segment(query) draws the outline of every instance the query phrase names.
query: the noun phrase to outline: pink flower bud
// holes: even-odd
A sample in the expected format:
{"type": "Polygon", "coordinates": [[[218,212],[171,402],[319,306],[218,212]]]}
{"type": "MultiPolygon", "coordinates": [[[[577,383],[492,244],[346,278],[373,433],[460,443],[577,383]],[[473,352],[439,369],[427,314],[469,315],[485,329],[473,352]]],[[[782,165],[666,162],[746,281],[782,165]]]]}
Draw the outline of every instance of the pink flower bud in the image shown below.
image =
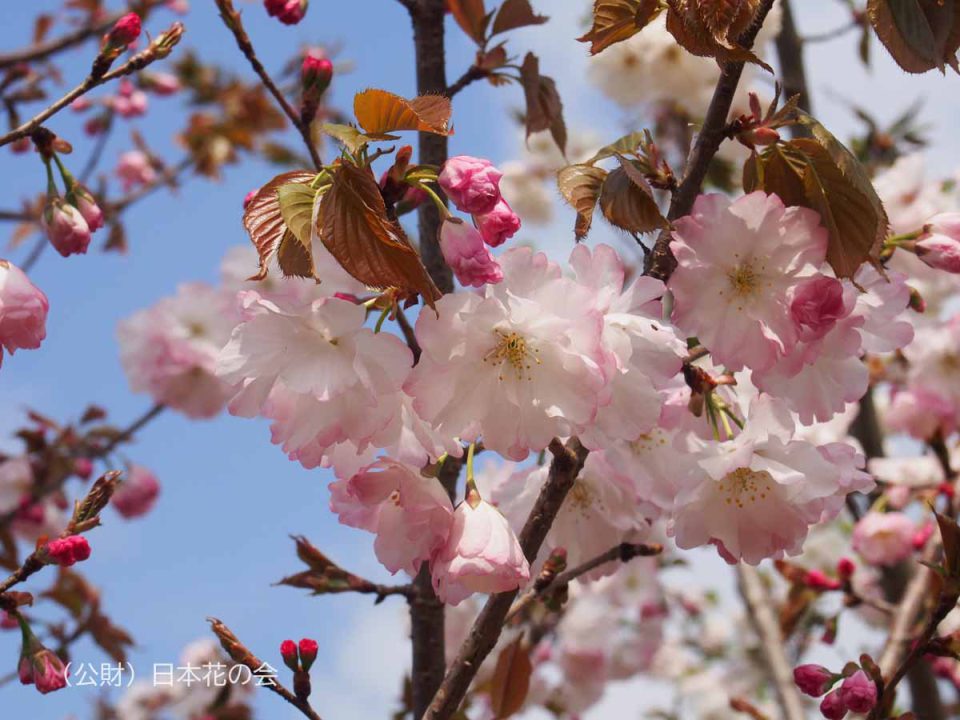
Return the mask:
{"type": "Polygon", "coordinates": [[[912,546],[914,550],[922,550],[926,545],[928,541],[934,532],[934,524],[931,522],[927,522],[915,532],[912,538],[912,546]]]}
{"type": "Polygon", "coordinates": [[[521,226],[520,218],[513,212],[506,200],[502,198],[490,212],[475,216],[475,221],[483,239],[490,247],[497,247],[502,244],[508,239],[514,236],[521,226]]]}
{"type": "Polygon", "coordinates": [[[282,642],[280,646],[280,653],[286,666],[290,669],[296,672],[299,668],[298,659],[298,649],[296,644],[292,639],[287,639],[282,642]]]}
{"type": "Polygon", "coordinates": [[[69,567],[90,557],[91,549],[87,540],[83,536],[76,535],[65,538],[52,540],[45,545],[46,554],[53,563],[64,567],[69,567]]]}
{"type": "Polygon", "coordinates": [[[15,629],[19,627],[19,623],[15,616],[5,610],[0,613],[0,629],[7,630],[15,629]]]}
{"type": "Polygon", "coordinates": [[[849,558],[843,557],[838,561],[836,569],[837,573],[841,580],[846,581],[851,579],[856,570],[856,564],[849,558]]]}
{"type": "Polygon", "coordinates": [[[93,105],[91,101],[88,97],[82,96],[73,101],[70,105],[71,110],[75,112],[82,112],[88,109],[93,105]]]}
{"type": "Polygon", "coordinates": [[[814,664],[799,665],[794,670],[794,682],[803,693],[813,697],[819,697],[828,691],[835,681],[835,675],[825,667],[814,664]]]}
{"type": "Polygon", "coordinates": [[[308,4],[308,0],[264,0],[264,5],[269,16],[278,18],[283,24],[292,25],[299,23],[305,15],[308,4]]]}
{"type": "Polygon", "coordinates": [[[131,12],[120,18],[114,25],[105,38],[105,44],[117,48],[125,48],[136,40],[141,35],[141,18],[135,13],[131,12]]]}
{"type": "Polygon", "coordinates": [[[308,53],[304,57],[301,68],[301,82],[304,95],[310,94],[318,98],[330,85],[333,75],[333,63],[327,58],[314,55],[308,53]]]}
{"type": "Polygon", "coordinates": [[[8,261],[0,259],[0,364],[2,364],[2,349],[12,354],[16,349],[37,349],[46,336],[46,322],[49,306],[48,300],[44,293],[34,286],[20,269],[8,261]]]}
{"type": "Polygon", "coordinates": [[[451,201],[463,212],[474,214],[482,214],[492,211],[501,198],[499,182],[503,174],[487,160],[466,156],[456,156],[448,160],[444,165],[439,175],[438,182],[451,201]]]}
{"type": "Polygon", "coordinates": [[[83,480],[88,480],[92,475],[94,467],[91,458],[82,457],[74,460],[73,471],[77,477],[83,480]]]}
{"type": "Polygon", "coordinates": [[[303,670],[308,671],[317,657],[318,651],[318,644],[314,639],[304,638],[300,640],[298,648],[303,670]]]}
{"type": "Polygon", "coordinates": [[[862,670],[859,670],[852,675],[844,679],[839,691],[843,703],[849,711],[860,713],[869,713],[877,703],[877,688],[873,680],[862,670]]]}
{"type": "Polygon", "coordinates": [[[924,226],[924,233],[913,246],[918,257],[929,266],[952,273],[960,273],[960,213],[940,213],[924,226]]]}
{"type": "Polygon", "coordinates": [[[839,690],[835,690],[824,697],[820,705],[820,711],[824,718],[828,720],[842,720],[846,715],[848,710],[840,694],[839,690]]]}
{"type": "Polygon", "coordinates": [[[22,684],[34,684],[40,693],[46,694],[66,687],[67,671],[61,659],[50,650],[41,645],[39,650],[29,655],[22,654],[18,666],[18,675],[22,684]]]}
{"type": "Polygon", "coordinates": [[[852,308],[846,306],[843,287],[839,280],[824,276],[817,276],[797,286],[794,290],[790,308],[791,316],[802,340],[809,341],[820,339],[832,329],[838,320],[846,316],[852,308]]]}
{"type": "Polygon", "coordinates": [[[160,485],[155,475],[147,469],[138,465],[130,465],[125,480],[121,483],[111,498],[111,502],[115,510],[123,517],[128,519],[141,516],[149,512],[155,503],[160,491],[160,485]]]}
{"type": "Polygon", "coordinates": [[[10,146],[11,151],[15,154],[23,154],[31,150],[32,146],[32,142],[28,137],[24,137],[13,142],[10,146]]]}
{"type": "Polygon", "coordinates": [[[49,240],[61,255],[65,257],[75,254],[86,254],[91,238],[91,232],[86,220],[78,209],[69,204],[61,198],[57,197],[50,200],[43,213],[41,220],[41,224],[49,240]]]}
{"type": "Polygon", "coordinates": [[[454,272],[459,282],[466,286],[479,287],[485,284],[494,284],[502,281],[503,275],[501,268],[484,243],[481,235],[476,229],[459,219],[447,218],[441,227],[440,238],[441,251],[446,262],[454,272]]]}
{"type": "Polygon", "coordinates": [[[83,217],[87,224],[91,233],[95,232],[104,226],[104,218],[103,213],[92,194],[83,186],[78,183],[67,193],[67,201],[77,209],[83,217]]]}
{"type": "Polygon", "coordinates": [[[807,586],[813,589],[821,591],[831,591],[840,589],[843,585],[837,580],[829,577],[821,571],[817,570],[811,570],[807,572],[805,579],[807,586]]]}

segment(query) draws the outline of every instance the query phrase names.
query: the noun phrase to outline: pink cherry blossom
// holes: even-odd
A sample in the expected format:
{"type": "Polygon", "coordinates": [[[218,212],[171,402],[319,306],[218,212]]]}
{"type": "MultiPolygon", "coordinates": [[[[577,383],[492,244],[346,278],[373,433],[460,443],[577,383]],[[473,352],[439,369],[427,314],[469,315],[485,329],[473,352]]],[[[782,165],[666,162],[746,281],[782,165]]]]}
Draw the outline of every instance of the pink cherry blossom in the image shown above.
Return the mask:
{"type": "Polygon", "coordinates": [[[454,521],[454,511],[448,495],[437,479],[422,476],[417,469],[388,458],[383,458],[362,469],[350,478],[332,483],[330,506],[344,524],[367,530],[376,534],[374,549],[379,561],[392,573],[403,570],[412,575],[416,574],[422,562],[429,560],[445,543],[454,521]]]}
{"type": "Polygon", "coordinates": [[[886,513],[871,511],[858,521],[854,528],[852,539],[853,547],[867,562],[876,565],[893,565],[913,554],[913,538],[917,528],[914,522],[906,515],[900,512],[892,512],[886,513]]]}
{"type": "Polygon", "coordinates": [[[844,679],[839,691],[843,702],[849,711],[864,714],[870,712],[877,703],[877,687],[873,680],[862,670],[858,670],[844,679]]]}
{"type": "Polygon", "coordinates": [[[931,267],[951,273],[960,273],[960,213],[942,213],[932,218],[924,227],[924,232],[916,242],[914,248],[918,257],[931,267]]]}
{"type": "Polygon", "coordinates": [[[91,231],[87,222],[79,210],[58,196],[51,199],[45,208],[41,217],[41,225],[51,243],[60,254],[65,257],[75,254],[86,254],[91,238],[91,231]]]}
{"type": "Polygon", "coordinates": [[[921,385],[916,385],[897,392],[894,396],[890,405],[885,412],[883,418],[887,427],[894,432],[903,432],[921,440],[932,439],[938,432],[944,437],[949,436],[957,426],[957,406],[948,398],[921,385]]]}
{"type": "Polygon", "coordinates": [[[468,224],[455,218],[448,218],[443,223],[440,234],[440,246],[445,262],[450,266],[460,283],[466,286],[479,287],[489,283],[497,283],[503,280],[503,274],[499,264],[490,252],[479,232],[468,224]]]}
{"type": "Polygon", "coordinates": [[[122,117],[127,118],[139,117],[146,113],[148,105],[148,99],[146,93],[136,88],[131,81],[125,79],[119,84],[118,93],[112,100],[112,106],[115,112],[122,117]]]}
{"type": "Polygon", "coordinates": [[[501,245],[508,239],[514,236],[521,226],[521,221],[517,214],[513,211],[505,199],[501,198],[491,211],[477,215],[474,219],[485,243],[493,248],[501,245]]]}
{"type": "Polygon", "coordinates": [[[755,191],[733,202],[721,195],[703,195],[698,198],[690,215],[676,221],[672,249],[679,263],[668,284],[675,297],[674,322],[685,333],[696,336],[710,350],[715,361],[735,371],[747,366],[757,370],[766,370],[796,343],[797,333],[789,307],[794,288],[815,273],[825,259],[827,234],[815,212],[799,207],[786,208],[778,197],[755,191]]]}
{"type": "Polygon", "coordinates": [[[130,465],[120,485],[111,497],[111,503],[116,511],[123,517],[128,519],[138,517],[146,514],[153,508],[160,491],[160,484],[155,475],[145,467],[137,465],[130,465]]]}
{"type": "Polygon", "coordinates": [[[306,12],[308,4],[308,0],[264,0],[264,5],[269,16],[275,17],[282,23],[288,25],[298,24],[303,18],[306,12]]]}
{"type": "Polygon", "coordinates": [[[49,305],[46,295],[34,285],[19,268],[8,261],[0,259],[0,365],[2,365],[3,351],[12,354],[18,349],[38,349],[46,336],[46,323],[49,305]]]}
{"type": "Polygon", "coordinates": [[[790,312],[798,331],[798,338],[805,341],[819,340],[836,325],[837,321],[845,317],[852,311],[852,307],[845,301],[843,284],[835,278],[820,275],[795,286],[790,303],[790,312]]]}
{"type": "Polygon", "coordinates": [[[157,173],[150,160],[144,152],[137,150],[124,152],[119,158],[115,173],[122,183],[124,191],[128,192],[136,187],[150,184],[156,180],[157,173]]]}
{"type": "Polygon", "coordinates": [[[438,178],[439,185],[458,209],[464,212],[478,215],[493,211],[501,198],[499,182],[503,174],[487,160],[468,156],[456,156],[449,159],[443,166],[438,178]]]}
{"type": "Polygon", "coordinates": [[[39,650],[30,655],[22,654],[18,667],[19,680],[23,684],[34,684],[39,693],[46,694],[64,688],[67,684],[67,671],[62,660],[50,650],[41,646],[39,650]]]}
{"type": "Polygon", "coordinates": [[[175,296],[163,299],[150,308],[140,311],[119,323],[117,334],[120,346],[120,359],[133,392],[148,392],[155,401],[169,406],[193,418],[209,418],[220,412],[230,395],[230,387],[215,375],[218,354],[229,338],[233,324],[229,295],[199,283],[181,285],[175,296]]]}
{"type": "Polygon", "coordinates": [[[806,664],[795,667],[793,675],[795,683],[802,692],[812,697],[820,697],[831,688],[835,681],[835,675],[825,667],[814,664],[806,664]]]}
{"type": "Polygon", "coordinates": [[[96,231],[103,227],[104,223],[104,219],[103,212],[88,189],[78,183],[70,191],[67,198],[69,203],[75,206],[83,217],[87,224],[91,233],[96,231]]]}
{"type": "Polygon", "coordinates": [[[398,337],[364,328],[366,312],[362,306],[336,298],[319,298],[306,305],[271,302],[253,290],[239,293],[243,316],[218,360],[218,375],[238,389],[230,405],[230,413],[248,417],[261,414],[274,420],[273,442],[284,446],[284,450],[293,456],[308,446],[315,455],[340,442],[351,441],[361,449],[399,413],[401,387],[412,364],[412,354],[398,337]]]}
{"type": "Polygon", "coordinates": [[[440,599],[447,604],[456,605],[474,593],[498,593],[523,587],[530,578],[529,566],[515,534],[504,516],[494,506],[480,499],[474,507],[469,500],[462,503],[456,508],[451,529],[445,544],[435,554],[431,564],[431,570],[434,589],[440,599]]]}
{"type": "Polygon", "coordinates": [[[415,329],[423,354],[405,387],[414,398],[414,410],[441,434],[473,441],[482,435],[485,445],[511,459],[524,459],[530,450],[543,450],[553,437],[569,436],[575,427],[588,425],[595,416],[606,379],[603,370],[605,359],[601,343],[603,320],[586,288],[561,277],[559,267],[526,248],[513,248],[502,255],[504,282],[484,287],[483,294],[457,293],[444,296],[437,302],[437,313],[421,312],[415,329]]]}
{"type": "Polygon", "coordinates": [[[929,391],[949,400],[955,407],[960,407],[960,314],[942,321],[925,325],[917,329],[915,340],[902,350],[908,362],[907,382],[910,387],[922,386],[929,391]]]}
{"type": "Polygon", "coordinates": [[[744,432],[731,441],[704,446],[699,459],[700,481],[679,494],[670,530],[680,548],[691,548],[713,543],[726,562],[734,563],[740,560],[755,565],[764,559],[798,554],[811,526],[827,519],[828,511],[838,512],[843,503],[827,502],[846,493],[837,466],[813,444],[793,439],[793,423],[785,406],[769,396],[762,395],[751,404],[744,432]]]}

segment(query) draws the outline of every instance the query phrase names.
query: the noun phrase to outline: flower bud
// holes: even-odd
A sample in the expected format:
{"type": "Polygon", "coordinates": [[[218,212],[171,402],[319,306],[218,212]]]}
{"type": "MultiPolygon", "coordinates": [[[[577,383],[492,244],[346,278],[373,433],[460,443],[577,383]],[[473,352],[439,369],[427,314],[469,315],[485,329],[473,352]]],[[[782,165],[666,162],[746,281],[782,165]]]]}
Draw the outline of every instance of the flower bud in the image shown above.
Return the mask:
{"type": "Polygon", "coordinates": [[[67,201],[77,209],[83,217],[86,222],[91,233],[96,231],[104,226],[104,218],[103,213],[96,200],[87,188],[77,182],[66,195],[67,201]]]}
{"type": "Polygon", "coordinates": [[[314,639],[304,638],[300,640],[298,648],[301,662],[304,671],[309,671],[318,654],[318,644],[314,639]]]}
{"type": "Polygon", "coordinates": [[[333,65],[329,59],[308,54],[304,57],[301,69],[301,86],[302,92],[301,119],[304,124],[309,124],[315,116],[323,94],[330,85],[333,75],[333,65]]]}
{"type": "Polygon", "coordinates": [[[829,577],[819,570],[812,570],[807,572],[805,579],[806,585],[814,590],[823,591],[828,591],[839,590],[842,586],[839,581],[829,577]]]}
{"type": "Polygon", "coordinates": [[[449,198],[459,210],[476,215],[491,212],[501,199],[499,184],[503,174],[487,160],[468,156],[456,156],[449,159],[443,166],[438,178],[439,184],[449,198]]]}
{"type": "Polygon", "coordinates": [[[62,198],[56,197],[50,200],[43,213],[41,220],[41,224],[49,240],[61,255],[65,257],[75,254],[86,254],[90,242],[91,233],[87,222],[79,210],[66,202],[62,198]]]}
{"type": "Polygon", "coordinates": [[[269,16],[275,17],[284,24],[289,25],[293,25],[299,23],[303,18],[307,10],[308,0],[264,0],[264,5],[269,16]]]}
{"type": "Polygon", "coordinates": [[[43,549],[47,557],[49,564],[57,564],[63,567],[69,567],[90,557],[91,551],[88,541],[82,536],[75,535],[64,538],[52,540],[47,543],[43,549]]]}
{"type": "Polygon", "coordinates": [[[480,233],[470,225],[458,219],[448,218],[443,222],[440,233],[440,245],[445,262],[450,266],[460,283],[466,286],[479,287],[485,284],[502,282],[503,276],[501,268],[486,246],[480,233]]]}
{"type": "Polygon", "coordinates": [[[21,653],[18,664],[17,672],[21,685],[34,684],[39,692],[46,694],[62,688],[66,686],[67,672],[62,660],[38,640],[22,616],[17,616],[22,635],[22,642],[21,653]]]}
{"type": "Polygon", "coordinates": [[[848,711],[846,706],[841,697],[838,689],[826,695],[820,706],[820,711],[824,718],[828,720],[842,720],[846,715],[848,711]]]}
{"type": "Polygon", "coordinates": [[[173,48],[179,43],[185,30],[184,24],[178,21],[174,23],[165,31],[157,36],[149,46],[155,58],[161,59],[166,57],[171,53],[173,48]]]}
{"type": "Polygon", "coordinates": [[[960,273],[960,213],[940,213],[924,226],[924,232],[912,247],[917,256],[925,263],[931,267],[955,274],[960,273]]]}
{"type": "Polygon", "coordinates": [[[856,570],[856,565],[850,558],[844,557],[838,561],[836,569],[838,575],[842,581],[847,581],[851,579],[856,570]]]}
{"type": "Polygon", "coordinates": [[[863,670],[859,670],[845,679],[839,689],[839,694],[843,703],[849,711],[864,714],[872,710],[877,701],[877,690],[875,682],[863,670]]]}
{"type": "Polygon", "coordinates": [[[114,48],[124,49],[132,43],[137,40],[141,33],[141,19],[136,13],[130,12],[118,19],[104,39],[104,45],[114,48]]]}
{"type": "Polygon", "coordinates": [[[502,197],[490,212],[475,216],[475,221],[483,239],[490,247],[497,247],[502,244],[508,239],[514,236],[521,226],[520,218],[516,215],[505,200],[502,197]]]}
{"type": "Polygon", "coordinates": [[[814,664],[799,665],[794,670],[794,681],[801,692],[812,697],[819,697],[828,691],[835,681],[836,676],[825,667],[814,664]]]}
{"type": "Polygon", "coordinates": [[[299,670],[298,655],[298,649],[293,640],[287,639],[282,642],[280,646],[280,653],[286,666],[290,669],[295,672],[299,670]]]}

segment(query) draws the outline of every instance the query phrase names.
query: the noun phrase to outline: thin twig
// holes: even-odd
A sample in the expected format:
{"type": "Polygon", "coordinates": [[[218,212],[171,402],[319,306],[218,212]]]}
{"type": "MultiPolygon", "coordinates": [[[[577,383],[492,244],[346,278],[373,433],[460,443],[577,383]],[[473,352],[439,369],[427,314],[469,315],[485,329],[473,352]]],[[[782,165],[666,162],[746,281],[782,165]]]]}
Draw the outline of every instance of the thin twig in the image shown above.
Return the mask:
{"type": "Polygon", "coordinates": [[[19,222],[36,220],[36,217],[32,214],[25,211],[16,211],[0,210],[0,221],[17,221],[19,222]]]}
{"type": "MultiPolygon", "coordinates": [[[[449,720],[457,710],[484,660],[493,649],[502,632],[505,620],[518,594],[517,590],[492,595],[487,601],[476,620],[467,638],[450,668],[425,715],[425,720],[449,720]]],[[[553,522],[565,498],[573,486],[587,456],[587,451],[574,437],[565,446],[555,438],[549,448],[553,456],[548,477],[519,536],[520,545],[528,562],[534,561],[553,522]]]]}
{"type": "Polygon", "coordinates": [[[36,552],[32,552],[25,560],[15,571],[2,582],[0,582],[0,594],[4,593],[16,585],[24,581],[42,568],[44,564],[39,558],[36,552]]]}
{"type": "Polygon", "coordinates": [[[114,125],[115,115],[111,111],[107,116],[107,122],[98,136],[96,143],[79,177],[80,183],[86,183],[95,171],[99,164],[114,125]]]}
{"type": "Polygon", "coordinates": [[[469,85],[476,81],[489,77],[490,72],[473,64],[462,76],[445,90],[444,93],[448,98],[452,98],[469,85]]]}
{"type": "Polygon", "coordinates": [[[856,20],[853,20],[842,26],[826,31],[803,36],[800,40],[804,44],[825,42],[837,38],[858,27],[862,27],[861,23],[856,20]]]}
{"type": "Polygon", "coordinates": [[[785,645],[778,621],[760,575],[754,567],[741,563],[737,567],[740,591],[749,612],[749,616],[760,639],[769,674],[782,708],[785,720],[802,720],[806,717],[800,695],[793,680],[792,669],[785,652],[785,645]]]}
{"type": "Polygon", "coordinates": [[[415,334],[414,329],[402,308],[399,308],[397,312],[397,322],[412,353],[414,358],[414,364],[418,363],[422,352],[421,348],[415,334]]]}
{"type": "Polygon", "coordinates": [[[560,573],[552,580],[540,587],[534,587],[513,604],[504,623],[508,623],[519,614],[534,601],[568,585],[574,580],[607,563],[618,561],[625,564],[637,557],[649,557],[660,555],[663,551],[663,546],[659,544],[646,544],[622,543],[595,557],[573,568],[560,573]]]}
{"type": "Polygon", "coordinates": [[[302,137],[317,171],[324,165],[311,136],[310,123],[302,123],[300,115],[292,106],[270,76],[256,54],[254,47],[242,24],[240,13],[234,8],[232,0],[215,0],[224,23],[234,36],[238,47],[262,82],[302,137]]]}
{"type": "MultiPolygon", "coordinates": [[[[744,62],[725,62],[703,124],[688,158],[684,176],[671,200],[667,219],[672,221],[688,214],[701,190],[711,163],[724,139],[726,126],[734,98],[744,67],[744,62]]],[[[661,232],[650,254],[646,274],[667,281],[678,263],[669,247],[673,233],[668,229],[661,232]]],[[[751,48],[775,0],[764,0],[751,26],[737,41],[742,47],[751,48]]]]}

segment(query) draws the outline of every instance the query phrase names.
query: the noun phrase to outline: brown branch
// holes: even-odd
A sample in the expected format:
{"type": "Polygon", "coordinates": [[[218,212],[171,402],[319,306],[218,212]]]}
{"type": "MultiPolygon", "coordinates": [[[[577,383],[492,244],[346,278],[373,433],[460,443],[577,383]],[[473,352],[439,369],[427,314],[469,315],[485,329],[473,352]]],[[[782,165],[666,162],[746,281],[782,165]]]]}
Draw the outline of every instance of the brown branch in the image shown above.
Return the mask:
{"type": "Polygon", "coordinates": [[[37,219],[35,215],[24,211],[16,211],[0,210],[0,221],[15,221],[20,222],[29,221],[33,221],[37,219]]]}
{"type": "MultiPolygon", "coordinates": [[[[781,25],[781,31],[776,40],[776,48],[784,96],[788,98],[799,95],[799,107],[809,113],[811,109],[811,99],[809,94],[803,57],[804,47],[803,42],[798,34],[790,1],[782,0],[781,5],[782,18],[781,25]]],[[[800,132],[807,134],[807,128],[796,124],[793,128],[794,133],[800,132]]]]}
{"type": "Polygon", "coordinates": [[[119,67],[102,75],[90,74],[76,87],[22,125],[0,137],[0,147],[28,136],[44,122],[90,90],[118,78],[126,76],[143,69],[161,57],[151,45],[135,55],[119,67]]]}
{"type": "MultiPolygon", "coordinates": [[[[457,710],[484,660],[495,646],[514,601],[518,594],[518,589],[490,596],[485,604],[425,715],[425,720],[449,720],[457,710]]],[[[573,486],[587,456],[587,451],[574,437],[565,446],[555,438],[549,448],[553,456],[548,477],[519,536],[520,545],[528,561],[534,562],[547,534],[565,498],[573,486]]]]}
{"type": "Polygon", "coordinates": [[[422,350],[416,337],[414,329],[402,308],[398,308],[397,315],[397,322],[405,339],[408,346],[413,354],[414,364],[417,364],[422,353],[422,350]]]}
{"type": "MultiPolygon", "coordinates": [[[[733,101],[744,67],[744,62],[727,62],[722,65],[722,70],[702,126],[687,160],[684,177],[672,197],[667,218],[672,221],[689,214],[697,197],[700,193],[711,163],[725,137],[725,132],[733,101]]],[[[678,264],[669,246],[672,238],[671,230],[667,229],[660,233],[648,258],[646,273],[666,282],[678,264]]],[[[742,47],[751,48],[775,0],[764,0],[751,25],[737,41],[742,47]]]]}
{"type": "Polygon", "coordinates": [[[452,98],[469,85],[476,81],[489,77],[490,72],[473,64],[462,76],[451,85],[445,89],[444,93],[448,98],[452,98]]]}
{"type": "MultiPolygon", "coordinates": [[[[0,54],[0,70],[22,63],[27,63],[44,59],[61,51],[82,43],[87,40],[99,36],[111,28],[115,22],[129,12],[129,9],[110,14],[95,22],[82,26],[71,32],[49,41],[16,51],[0,54]]],[[[145,19],[149,11],[166,0],[145,0],[136,11],[145,19]]]]}
{"type": "Polygon", "coordinates": [[[0,582],[0,594],[5,593],[17,584],[23,582],[42,568],[44,564],[38,557],[37,552],[32,552],[17,569],[2,582],[0,582]]]}
{"type": "Polygon", "coordinates": [[[238,47],[262,82],[302,137],[316,169],[321,169],[323,164],[320,156],[311,136],[311,124],[302,122],[300,115],[292,106],[270,76],[256,54],[254,47],[242,24],[240,13],[234,8],[232,0],[215,0],[224,23],[233,35],[238,47]]]}
{"type": "Polygon", "coordinates": [[[659,544],[637,544],[625,542],[571,569],[564,571],[551,580],[541,586],[535,586],[514,603],[506,617],[505,624],[509,622],[537,599],[567,586],[574,580],[607,563],[618,561],[625,564],[637,557],[649,557],[660,555],[663,551],[663,546],[659,544]]]}
{"type": "Polygon", "coordinates": [[[762,651],[767,663],[766,668],[773,683],[783,714],[784,720],[803,720],[806,716],[801,698],[793,679],[792,667],[785,653],[785,642],[763,581],[756,569],[741,562],[737,567],[738,583],[741,595],[748,610],[748,615],[761,642],[762,651]]]}

